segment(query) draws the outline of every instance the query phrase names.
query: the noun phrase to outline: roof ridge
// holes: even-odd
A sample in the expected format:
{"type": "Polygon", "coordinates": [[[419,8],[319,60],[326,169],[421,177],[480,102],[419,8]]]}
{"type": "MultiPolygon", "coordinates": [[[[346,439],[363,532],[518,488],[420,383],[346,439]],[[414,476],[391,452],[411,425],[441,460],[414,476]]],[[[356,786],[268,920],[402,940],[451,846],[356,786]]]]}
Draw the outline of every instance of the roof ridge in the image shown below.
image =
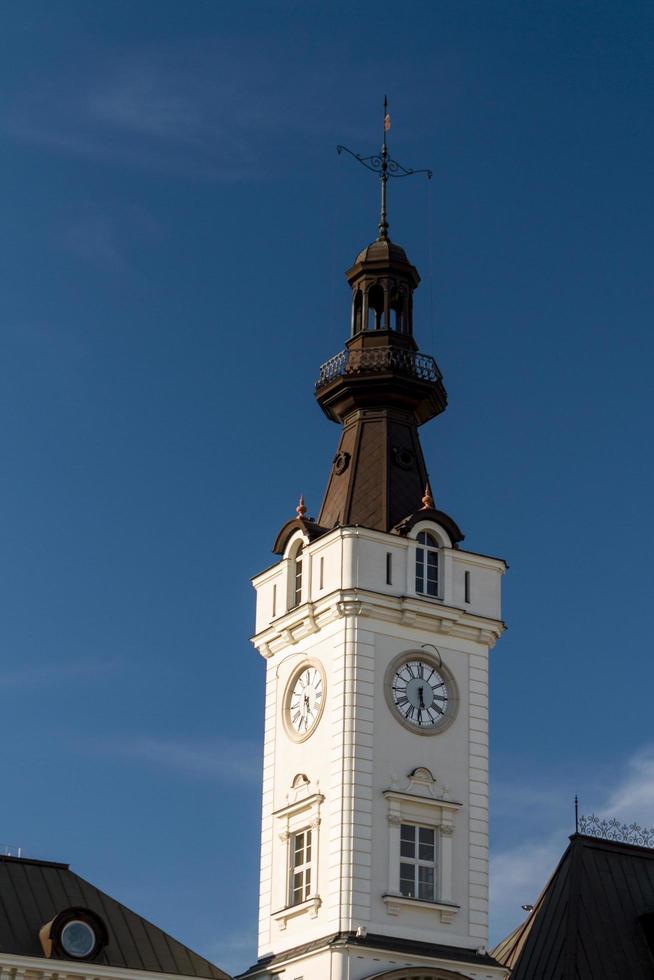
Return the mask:
{"type": "Polygon", "coordinates": [[[28,864],[32,865],[57,868],[66,870],[70,870],[70,865],[66,863],[34,858],[20,857],[9,855],[0,855],[0,862],[7,863],[28,864]]]}

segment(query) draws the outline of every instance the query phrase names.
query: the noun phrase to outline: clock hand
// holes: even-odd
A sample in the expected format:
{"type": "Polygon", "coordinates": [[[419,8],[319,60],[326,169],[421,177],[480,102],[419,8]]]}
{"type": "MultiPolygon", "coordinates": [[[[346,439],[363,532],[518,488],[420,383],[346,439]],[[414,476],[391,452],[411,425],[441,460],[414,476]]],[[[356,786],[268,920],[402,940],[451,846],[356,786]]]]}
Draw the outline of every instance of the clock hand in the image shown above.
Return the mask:
{"type": "Polygon", "coordinates": [[[420,708],[424,708],[425,706],[423,696],[423,687],[421,684],[418,689],[419,696],[420,708]]]}

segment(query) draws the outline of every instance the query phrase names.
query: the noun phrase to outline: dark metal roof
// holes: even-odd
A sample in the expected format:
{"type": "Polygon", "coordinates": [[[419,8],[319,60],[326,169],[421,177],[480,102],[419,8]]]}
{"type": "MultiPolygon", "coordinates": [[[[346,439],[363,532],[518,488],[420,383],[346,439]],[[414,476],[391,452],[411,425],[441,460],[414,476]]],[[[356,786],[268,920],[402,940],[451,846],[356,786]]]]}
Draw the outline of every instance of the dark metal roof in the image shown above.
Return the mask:
{"type": "Polygon", "coordinates": [[[102,919],[108,931],[108,943],[93,962],[106,966],[219,980],[230,980],[227,974],[140,916],[98,889],[70,870],[67,864],[29,859],[0,856],[0,952],[23,956],[45,958],[39,939],[39,930],[59,913],[70,907],[85,907],[102,919]]]}
{"type": "Polygon", "coordinates": [[[374,950],[406,955],[413,955],[432,958],[456,963],[473,964],[478,967],[497,966],[497,960],[487,953],[480,954],[472,949],[437,944],[369,933],[365,937],[357,936],[355,932],[346,931],[331,934],[285,951],[279,954],[264,957],[238,977],[243,978],[254,976],[273,967],[278,967],[287,961],[301,955],[328,947],[339,946],[362,947],[374,950]]]}
{"type": "Polygon", "coordinates": [[[649,912],[654,912],[654,849],[646,848],[574,834],[569,846],[527,920],[492,951],[499,962],[512,968],[511,980],[654,980],[654,951],[649,947],[644,926],[649,912]]]}

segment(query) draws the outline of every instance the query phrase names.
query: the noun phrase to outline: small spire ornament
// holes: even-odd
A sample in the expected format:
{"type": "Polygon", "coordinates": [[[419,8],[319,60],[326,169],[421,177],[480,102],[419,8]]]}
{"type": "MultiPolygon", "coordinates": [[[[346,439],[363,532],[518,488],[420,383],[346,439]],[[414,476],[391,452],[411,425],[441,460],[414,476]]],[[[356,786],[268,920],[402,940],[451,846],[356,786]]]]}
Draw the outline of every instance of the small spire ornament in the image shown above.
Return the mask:
{"type": "Polygon", "coordinates": [[[301,494],[299,500],[298,504],[296,508],[296,512],[298,519],[303,520],[308,508],[305,505],[303,494],[301,494]]]}
{"type": "Polygon", "coordinates": [[[425,173],[430,181],[433,175],[431,169],[422,169],[416,170],[402,166],[399,162],[390,157],[387,145],[387,134],[391,127],[391,119],[388,107],[388,101],[386,95],[384,99],[383,140],[379,153],[364,157],[352,151],[343,145],[337,145],[338,155],[345,151],[369,170],[379,175],[381,186],[381,200],[380,217],[378,229],[378,241],[389,241],[388,228],[387,184],[390,177],[402,177],[425,173]]]}
{"type": "Polygon", "coordinates": [[[430,486],[429,481],[426,482],[424,494],[422,498],[422,510],[435,510],[435,505],[430,486]]]}

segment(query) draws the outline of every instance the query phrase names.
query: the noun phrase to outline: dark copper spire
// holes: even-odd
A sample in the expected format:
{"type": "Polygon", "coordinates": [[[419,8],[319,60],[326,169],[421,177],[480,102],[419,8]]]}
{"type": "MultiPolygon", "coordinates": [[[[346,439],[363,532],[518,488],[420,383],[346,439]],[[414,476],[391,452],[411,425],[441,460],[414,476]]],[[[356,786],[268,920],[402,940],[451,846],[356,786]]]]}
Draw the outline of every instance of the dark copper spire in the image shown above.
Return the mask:
{"type": "MultiPolygon", "coordinates": [[[[436,512],[417,428],[446,409],[447,397],[439,369],[433,357],[420,353],[413,335],[413,294],[421,279],[402,247],[392,242],[388,236],[387,185],[389,177],[425,173],[431,178],[431,171],[410,171],[389,157],[386,136],[391,125],[385,98],[383,144],[379,155],[363,157],[339,146],[381,177],[381,208],[378,238],[359,253],[346,276],[352,291],[351,332],[344,349],[321,366],[315,397],[328,418],[342,425],[341,439],[332,466],[317,524],[323,532],[335,526],[361,525],[386,532],[405,533],[415,520],[436,512]]],[[[453,542],[461,539],[461,533],[446,515],[441,515],[451,525],[453,542]]]]}

